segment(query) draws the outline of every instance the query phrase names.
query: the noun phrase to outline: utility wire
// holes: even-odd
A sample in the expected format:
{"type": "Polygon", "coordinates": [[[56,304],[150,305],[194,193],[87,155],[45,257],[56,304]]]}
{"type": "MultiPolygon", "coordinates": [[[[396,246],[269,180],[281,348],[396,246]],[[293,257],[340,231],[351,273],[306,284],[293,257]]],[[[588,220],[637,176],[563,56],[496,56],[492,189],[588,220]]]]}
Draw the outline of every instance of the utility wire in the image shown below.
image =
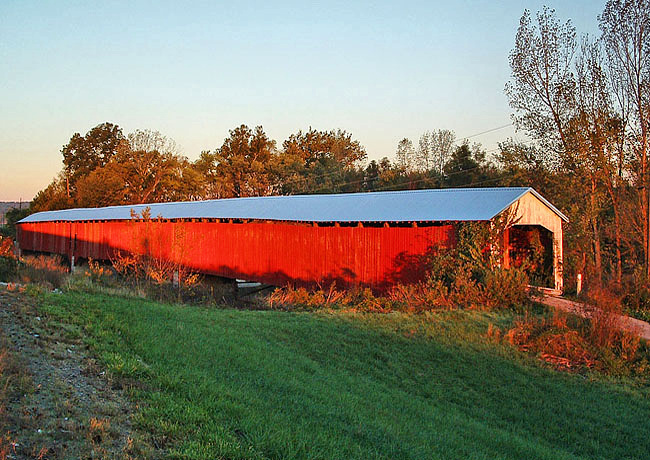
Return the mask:
{"type": "Polygon", "coordinates": [[[494,128],[478,133],[474,134],[470,136],[461,137],[458,139],[469,139],[474,137],[478,137],[478,136],[496,131],[509,127],[513,125],[513,123],[512,122],[507,124],[494,128]]]}
{"type": "MultiPolygon", "coordinates": [[[[506,128],[513,125],[513,122],[506,124],[468,136],[460,138],[464,140],[469,139],[506,128]]],[[[316,176],[313,176],[312,179],[321,180],[340,173],[340,171],[333,171],[316,176]]],[[[308,177],[298,177],[288,181],[283,181],[282,185],[292,184],[302,182],[308,179],[308,177]]],[[[336,184],[331,184],[339,187],[356,184],[366,180],[365,178],[358,180],[336,184]]],[[[399,184],[395,184],[392,186],[406,185],[430,180],[430,178],[425,178],[414,181],[410,181],[399,184]]],[[[448,174],[447,173],[446,177],[464,173],[480,168],[480,166],[448,174]]],[[[497,148],[484,152],[488,154],[496,152],[499,148],[497,148]]],[[[324,190],[329,187],[324,186],[313,191],[316,191],[324,190]]]]}

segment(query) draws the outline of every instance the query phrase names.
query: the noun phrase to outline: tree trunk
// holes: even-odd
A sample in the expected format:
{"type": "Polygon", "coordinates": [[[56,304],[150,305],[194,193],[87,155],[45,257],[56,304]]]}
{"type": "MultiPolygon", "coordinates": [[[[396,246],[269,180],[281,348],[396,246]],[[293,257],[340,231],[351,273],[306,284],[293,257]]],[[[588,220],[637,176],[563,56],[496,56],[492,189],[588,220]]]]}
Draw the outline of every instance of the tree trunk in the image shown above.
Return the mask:
{"type": "Polygon", "coordinates": [[[615,273],[617,286],[620,287],[622,282],[622,263],[621,248],[622,244],[620,206],[618,194],[618,190],[610,180],[607,183],[607,189],[612,201],[612,206],[614,214],[615,247],[616,264],[615,273]]]}
{"type": "Polygon", "coordinates": [[[595,177],[592,176],[591,181],[591,190],[590,201],[591,215],[592,237],[592,242],[594,261],[597,282],[600,284],[602,280],[602,259],[598,220],[596,205],[596,182],[595,177]]]}

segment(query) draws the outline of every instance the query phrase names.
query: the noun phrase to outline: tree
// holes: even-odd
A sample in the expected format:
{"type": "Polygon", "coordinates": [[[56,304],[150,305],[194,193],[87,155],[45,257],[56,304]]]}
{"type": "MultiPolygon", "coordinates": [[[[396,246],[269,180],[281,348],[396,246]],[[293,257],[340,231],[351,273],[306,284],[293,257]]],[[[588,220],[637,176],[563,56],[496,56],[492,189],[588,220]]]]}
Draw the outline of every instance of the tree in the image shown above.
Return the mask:
{"type": "Polygon", "coordinates": [[[355,191],[360,190],[363,186],[364,179],[361,164],[366,157],[366,151],[359,141],[353,139],[351,134],[343,130],[317,131],[311,128],[305,132],[301,131],[291,135],[283,143],[283,148],[280,154],[278,174],[281,178],[281,189],[284,194],[302,193],[355,191]]]}
{"type": "Polygon", "coordinates": [[[212,181],[208,186],[213,190],[219,190],[219,198],[270,195],[276,190],[277,186],[274,173],[277,158],[275,142],[267,137],[263,130],[262,126],[258,126],[253,130],[244,124],[230,131],[230,136],[224,140],[223,145],[212,154],[206,153],[201,160],[202,170],[207,171],[213,170],[212,181]]]}
{"type": "Polygon", "coordinates": [[[432,159],[432,165],[441,176],[444,171],[444,166],[451,156],[455,146],[456,137],[453,131],[445,129],[440,129],[436,132],[432,132],[430,140],[432,159]]]}
{"type": "MultiPolygon", "coordinates": [[[[537,16],[534,25],[527,10],[522,17],[510,59],[512,78],[505,88],[515,112],[515,121],[541,148],[531,152],[547,152],[539,158],[546,166],[554,168],[558,177],[565,171],[572,174],[564,176],[564,190],[559,194],[571,196],[573,201],[566,200],[567,209],[571,210],[570,233],[575,237],[573,250],[582,252],[580,273],[588,270],[597,285],[605,274],[603,244],[610,245],[615,256],[614,270],[616,282],[620,287],[623,272],[624,226],[623,197],[627,195],[627,179],[637,176],[637,181],[643,188],[644,166],[637,175],[632,163],[627,160],[625,141],[629,110],[629,92],[622,91],[619,74],[626,67],[619,61],[613,65],[622,47],[621,30],[629,31],[634,19],[621,12],[645,1],[610,1],[601,19],[602,41],[598,42],[584,36],[578,48],[575,36],[575,30],[569,21],[563,24],[556,18],[553,10],[545,8],[537,16]],[[601,42],[608,50],[608,60],[603,59],[601,42]]],[[[643,164],[645,155],[640,148],[636,157],[643,164]]],[[[642,220],[645,225],[643,232],[647,243],[647,220],[642,220]]],[[[646,201],[643,197],[641,208],[647,210],[646,201]]]]}
{"type": "Polygon", "coordinates": [[[449,159],[454,150],[456,138],[454,132],[446,129],[440,129],[423,133],[419,140],[417,154],[417,165],[416,169],[423,171],[434,169],[438,174],[442,175],[444,171],[444,165],[449,159]]]}
{"type": "Polygon", "coordinates": [[[207,150],[203,150],[193,165],[193,169],[200,178],[199,183],[200,188],[199,195],[202,199],[217,199],[226,195],[222,182],[218,180],[218,175],[217,166],[215,162],[215,155],[207,150]]]}
{"type": "Polygon", "coordinates": [[[106,165],[117,152],[118,146],[125,139],[120,127],[109,122],[105,122],[91,129],[85,136],[75,133],[67,144],[63,146],[62,151],[66,183],[66,196],[71,196],[76,189],[76,184],[79,179],[91,173],[94,169],[106,165]]]}
{"type": "Polygon", "coordinates": [[[406,172],[410,172],[414,170],[416,162],[416,154],[411,140],[407,138],[403,138],[398,144],[396,154],[396,165],[401,168],[406,172]]]}
{"type": "Polygon", "coordinates": [[[435,137],[435,133],[425,132],[421,136],[418,142],[418,147],[415,156],[415,169],[421,171],[425,171],[429,170],[432,164],[433,156],[433,144],[435,137]]]}
{"type": "Polygon", "coordinates": [[[478,159],[475,150],[474,155],[468,143],[464,143],[456,149],[449,160],[446,164],[444,170],[446,177],[447,184],[450,186],[467,186],[476,185],[485,179],[481,170],[480,149],[478,159]]]}
{"type": "Polygon", "coordinates": [[[607,54],[611,87],[618,103],[623,123],[627,125],[629,130],[624,141],[629,143],[634,157],[632,171],[636,184],[640,191],[640,215],[636,218],[642,223],[643,235],[643,245],[646,277],[650,277],[650,174],[648,170],[648,154],[650,130],[650,2],[646,0],[609,0],[606,4],[603,12],[599,17],[599,21],[602,37],[607,54]]]}
{"type": "Polygon", "coordinates": [[[616,280],[620,285],[622,274],[620,212],[618,188],[620,184],[617,176],[618,156],[621,152],[618,147],[624,124],[613,109],[602,58],[600,44],[584,36],[576,62],[576,84],[574,113],[567,127],[569,148],[565,156],[565,165],[567,169],[587,179],[586,195],[589,205],[585,213],[590,226],[596,276],[599,283],[602,278],[601,223],[606,200],[609,196],[614,214],[616,263],[616,280]]]}
{"type": "Polygon", "coordinates": [[[67,195],[66,179],[63,174],[61,174],[56,178],[44,189],[38,192],[30,204],[30,208],[33,212],[37,212],[70,208],[74,206],[74,201],[67,195]]]}
{"type": "Polygon", "coordinates": [[[570,117],[573,103],[572,92],[575,85],[572,70],[573,59],[576,49],[576,36],[575,29],[569,20],[562,25],[555,16],[554,10],[544,7],[543,12],[538,12],[534,24],[528,9],[524,12],[516,35],[515,46],[509,57],[512,74],[511,81],[506,84],[505,90],[512,108],[516,111],[513,117],[517,128],[522,128],[534,139],[538,140],[546,148],[558,153],[567,150],[566,125],[570,117]]]}
{"type": "Polygon", "coordinates": [[[78,201],[80,206],[88,207],[155,202],[182,201],[198,198],[201,191],[201,178],[199,173],[186,158],[178,154],[175,143],[158,132],[138,130],[128,135],[128,139],[121,142],[117,152],[107,164],[94,170],[78,182],[78,201]]]}

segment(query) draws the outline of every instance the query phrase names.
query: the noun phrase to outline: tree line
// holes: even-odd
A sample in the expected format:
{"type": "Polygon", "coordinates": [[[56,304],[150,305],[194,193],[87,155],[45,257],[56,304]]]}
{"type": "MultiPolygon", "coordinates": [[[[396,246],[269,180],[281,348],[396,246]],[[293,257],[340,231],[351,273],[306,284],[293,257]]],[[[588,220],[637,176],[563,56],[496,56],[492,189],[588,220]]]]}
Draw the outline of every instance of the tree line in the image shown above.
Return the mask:
{"type": "Polygon", "coordinates": [[[571,218],[565,230],[565,278],[570,289],[576,274],[581,272],[590,285],[608,284],[617,289],[647,281],[650,270],[650,177],[648,154],[650,115],[650,0],[608,0],[599,18],[600,37],[579,36],[571,21],[561,21],[551,9],[523,12],[509,59],[512,74],[504,89],[512,108],[515,127],[527,135],[527,141],[504,140],[494,152],[486,152],[481,145],[457,139],[453,130],[436,129],[423,133],[416,142],[406,138],[400,141],[392,158],[368,161],[365,147],[346,130],[299,130],[278,145],[259,127],[242,125],[233,129],[219,147],[203,151],[195,162],[182,155],[175,143],[158,132],[138,130],[126,135],[115,123],[102,123],[83,135],[76,133],[62,149],[64,170],[33,199],[29,212],[77,207],[286,194],[332,193],[451,187],[512,186],[533,186],[571,218]]]}
{"type": "MultiPolygon", "coordinates": [[[[451,141],[443,157],[434,149],[400,153],[401,141],[395,159],[385,158],[368,162],[365,147],[345,130],[318,131],[312,128],[292,134],[280,146],[266,134],[261,126],[253,128],[243,125],[232,129],[219,148],[202,151],[197,161],[191,161],[179,151],[174,141],[155,131],[141,130],[125,135],[118,125],[106,121],[83,134],[75,133],[61,151],[64,167],[57,177],[43,190],[36,195],[30,206],[32,212],[75,207],[96,207],[114,205],[272,195],[354,192],[467,185],[497,170],[487,159],[480,145],[456,144],[454,134],[448,130],[451,141]]],[[[428,139],[431,133],[424,133],[421,139],[428,139]]]]}

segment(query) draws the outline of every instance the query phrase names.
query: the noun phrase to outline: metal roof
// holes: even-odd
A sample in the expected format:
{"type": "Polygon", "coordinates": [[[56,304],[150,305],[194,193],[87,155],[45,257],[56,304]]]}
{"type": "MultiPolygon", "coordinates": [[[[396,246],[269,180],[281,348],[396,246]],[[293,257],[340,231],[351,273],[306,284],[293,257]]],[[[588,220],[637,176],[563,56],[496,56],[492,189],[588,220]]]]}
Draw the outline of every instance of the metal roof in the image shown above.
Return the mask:
{"type": "Polygon", "coordinates": [[[531,193],[567,222],[566,217],[532,188],[524,187],[496,188],[464,188],[336,194],[253,197],[199,201],[115,206],[100,208],[85,208],[40,212],[21,219],[20,223],[50,221],[126,220],[131,219],[131,210],[140,213],[149,206],[152,216],[167,219],[200,218],[243,219],[313,222],[358,222],[443,221],[485,221],[493,218],[527,193],[531,193]]]}

